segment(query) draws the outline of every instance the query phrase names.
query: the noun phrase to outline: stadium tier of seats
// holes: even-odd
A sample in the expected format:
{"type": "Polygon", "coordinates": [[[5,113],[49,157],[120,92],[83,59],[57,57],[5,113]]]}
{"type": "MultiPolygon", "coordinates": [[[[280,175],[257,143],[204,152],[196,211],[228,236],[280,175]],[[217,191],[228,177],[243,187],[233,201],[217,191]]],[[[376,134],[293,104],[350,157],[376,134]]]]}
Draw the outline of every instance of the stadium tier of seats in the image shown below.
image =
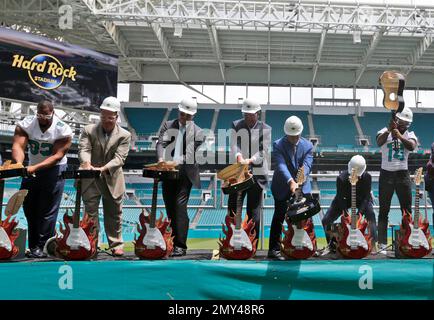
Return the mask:
{"type": "Polygon", "coordinates": [[[164,116],[167,110],[162,108],[148,108],[144,109],[140,108],[125,108],[124,110],[128,121],[135,130],[138,135],[146,135],[155,134],[159,129],[164,116]]]}
{"type": "MultiPolygon", "coordinates": [[[[308,111],[274,110],[265,110],[265,120],[272,128],[272,142],[284,135],[283,126],[285,119],[292,115],[298,116],[302,121],[305,127],[303,135],[308,136],[313,132],[320,137],[318,148],[322,149],[342,151],[357,150],[361,147],[356,137],[360,136],[352,115],[326,115],[312,114],[313,128],[309,128],[308,111]]],[[[129,108],[124,109],[130,124],[135,130],[138,135],[142,137],[156,134],[161,125],[167,110],[162,108],[129,108]]],[[[362,116],[357,116],[363,135],[369,137],[370,144],[369,148],[373,151],[378,151],[375,139],[378,131],[389,124],[390,112],[365,112],[362,116]]],[[[434,135],[431,128],[434,121],[434,113],[418,113],[414,112],[414,119],[411,129],[415,131],[420,140],[421,148],[428,149],[434,140],[434,135]]],[[[217,119],[214,134],[220,129],[229,129],[234,120],[243,118],[239,109],[220,109],[217,119]]],[[[200,109],[193,120],[201,127],[210,130],[215,109],[200,109]]],[[[137,140],[136,145],[137,150],[148,150],[152,148],[152,141],[137,140]]],[[[168,119],[173,119],[177,117],[178,111],[175,107],[170,111],[168,119]]],[[[217,138],[215,146],[219,147],[217,138]]]]}

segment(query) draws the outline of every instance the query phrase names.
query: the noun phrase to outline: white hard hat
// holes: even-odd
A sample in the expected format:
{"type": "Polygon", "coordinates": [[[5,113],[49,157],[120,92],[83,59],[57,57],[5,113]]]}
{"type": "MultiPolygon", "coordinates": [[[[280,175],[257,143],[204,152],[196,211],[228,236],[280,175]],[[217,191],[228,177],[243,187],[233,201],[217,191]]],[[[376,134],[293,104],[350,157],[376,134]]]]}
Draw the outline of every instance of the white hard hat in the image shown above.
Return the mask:
{"type": "Polygon", "coordinates": [[[411,122],[413,121],[413,113],[409,107],[404,107],[404,108],[401,112],[397,113],[396,112],[396,117],[401,120],[412,123],[411,122]]]}
{"type": "Polygon", "coordinates": [[[178,105],[178,109],[182,112],[187,114],[192,115],[196,114],[197,110],[197,103],[196,101],[192,99],[186,98],[187,99],[183,99],[178,105]]]}
{"type": "Polygon", "coordinates": [[[120,112],[120,103],[118,99],[115,97],[112,96],[105,98],[100,107],[101,110],[107,110],[113,112],[120,112]]]}
{"type": "Polygon", "coordinates": [[[242,113],[248,113],[253,114],[259,112],[257,111],[261,111],[261,107],[260,104],[255,101],[251,99],[248,98],[243,101],[242,109],[242,113]]]}
{"type": "Polygon", "coordinates": [[[301,119],[296,116],[292,116],[286,119],[284,126],[284,131],[286,135],[292,136],[296,136],[301,134],[303,130],[303,125],[301,119]]]}
{"type": "Polygon", "coordinates": [[[350,174],[351,176],[352,169],[355,169],[357,175],[360,176],[365,172],[367,166],[366,165],[366,161],[363,156],[360,155],[356,155],[352,157],[348,164],[348,171],[350,174]]]}

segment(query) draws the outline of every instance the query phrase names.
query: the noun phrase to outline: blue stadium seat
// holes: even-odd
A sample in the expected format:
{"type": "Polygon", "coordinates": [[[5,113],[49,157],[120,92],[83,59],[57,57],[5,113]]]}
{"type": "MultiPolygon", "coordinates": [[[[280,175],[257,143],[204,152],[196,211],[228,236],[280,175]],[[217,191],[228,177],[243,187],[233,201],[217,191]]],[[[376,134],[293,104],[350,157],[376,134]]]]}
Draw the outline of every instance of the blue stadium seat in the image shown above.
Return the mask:
{"type": "Polygon", "coordinates": [[[413,123],[410,129],[414,131],[419,140],[421,147],[426,149],[430,149],[431,145],[434,141],[433,122],[434,124],[434,114],[428,114],[414,113],[413,123]]]}
{"type": "Polygon", "coordinates": [[[388,112],[365,112],[363,116],[358,118],[364,134],[370,137],[371,147],[376,147],[376,136],[378,131],[387,126],[391,118],[391,114],[388,112]]]}
{"type": "Polygon", "coordinates": [[[159,129],[167,109],[159,108],[128,108],[128,107],[123,110],[125,110],[125,114],[130,124],[135,130],[138,135],[147,135],[156,134],[159,129]]]}
{"type": "Polygon", "coordinates": [[[320,141],[320,147],[333,147],[335,148],[339,145],[354,145],[356,136],[358,135],[352,116],[346,115],[312,115],[314,124],[315,134],[321,136],[320,141]]]}

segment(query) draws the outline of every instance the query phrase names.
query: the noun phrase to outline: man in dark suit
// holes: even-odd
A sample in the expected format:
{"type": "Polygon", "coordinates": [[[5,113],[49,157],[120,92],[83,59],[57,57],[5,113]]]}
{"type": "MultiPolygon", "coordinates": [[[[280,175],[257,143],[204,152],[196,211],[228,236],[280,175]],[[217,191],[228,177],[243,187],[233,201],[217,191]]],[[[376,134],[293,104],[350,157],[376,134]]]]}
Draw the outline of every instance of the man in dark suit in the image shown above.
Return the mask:
{"type": "Polygon", "coordinates": [[[336,246],[335,239],[331,238],[330,231],[332,223],[345,211],[351,208],[351,186],[349,178],[353,169],[355,170],[358,177],[359,177],[356,186],[356,207],[360,213],[364,215],[369,222],[370,231],[375,243],[377,240],[377,233],[376,220],[373,205],[373,201],[371,193],[372,176],[366,171],[366,161],[362,156],[357,155],[352,157],[348,165],[348,169],[341,172],[336,181],[336,195],[322,221],[326,236],[328,247],[323,253],[323,255],[336,252],[336,246]]]}
{"type": "Polygon", "coordinates": [[[172,256],[185,256],[187,248],[187,239],[189,224],[189,220],[187,212],[187,206],[192,186],[199,188],[201,187],[199,172],[199,167],[196,161],[195,153],[197,148],[203,143],[204,139],[202,129],[197,126],[192,120],[197,111],[197,103],[191,99],[184,99],[178,106],[179,113],[178,119],[166,121],[161,129],[156,147],[159,162],[171,160],[177,162],[180,178],[176,181],[162,181],[162,187],[163,197],[168,217],[171,221],[172,233],[174,236],[174,248],[172,256]]]}
{"type": "MultiPolygon", "coordinates": [[[[234,160],[239,163],[248,164],[254,176],[255,184],[249,189],[242,192],[242,204],[247,194],[247,210],[248,218],[253,220],[255,224],[256,238],[259,238],[260,220],[263,204],[263,192],[268,186],[268,152],[271,141],[271,127],[259,120],[261,109],[260,104],[251,99],[245,99],[241,110],[245,118],[237,120],[232,123],[231,154],[234,160]]],[[[237,197],[237,193],[229,195],[228,206],[229,213],[236,213],[237,197]]]]}
{"type": "Polygon", "coordinates": [[[280,242],[282,230],[282,226],[287,209],[287,202],[298,187],[296,180],[297,171],[302,165],[304,168],[304,173],[307,181],[303,184],[302,191],[307,199],[311,199],[311,185],[309,177],[313,161],[313,156],[312,152],[313,146],[311,142],[301,136],[303,129],[302,120],[295,116],[291,116],[285,121],[284,128],[285,136],[273,142],[272,161],[274,172],[271,188],[275,203],[275,209],[271,225],[269,243],[268,258],[278,260],[285,260],[281,254],[280,249],[280,242]]]}

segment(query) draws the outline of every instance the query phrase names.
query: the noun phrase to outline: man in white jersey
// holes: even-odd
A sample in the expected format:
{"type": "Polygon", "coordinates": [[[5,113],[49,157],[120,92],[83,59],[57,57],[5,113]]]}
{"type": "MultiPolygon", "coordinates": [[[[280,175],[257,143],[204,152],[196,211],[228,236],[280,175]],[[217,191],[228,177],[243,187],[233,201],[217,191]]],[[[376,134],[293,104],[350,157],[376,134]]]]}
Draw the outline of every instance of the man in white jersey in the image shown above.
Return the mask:
{"type": "Polygon", "coordinates": [[[27,170],[31,176],[23,179],[20,189],[27,189],[28,193],[23,204],[24,211],[28,224],[28,242],[30,251],[27,257],[38,258],[44,257],[43,248],[47,240],[55,234],[55,225],[64,188],[64,180],[60,177],[62,171],[66,170],[67,162],[66,153],[70,147],[73,134],[71,128],[59,118],[55,114],[52,103],[48,101],[42,101],[37,106],[37,115],[28,116],[21,121],[17,123],[13,139],[12,158],[16,163],[23,163],[25,158],[25,152],[27,145],[29,149],[28,155],[29,163],[27,170]]]}
{"type": "Polygon", "coordinates": [[[411,181],[408,169],[408,158],[410,153],[416,150],[418,144],[416,136],[413,131],[407,131],[413,120],[413,114],[409,107],[404,107],[403,111],[396,114],[396,121],[391,120],[388,128],[381,129],[377,134],[377,144],[381,148],[382,158],[379,182],[379,200],[380,208],[378,220],[378,240],[380,253],[384,253],[387,246],[387,236],[388,216],[392,197],[395,191],[396,191],[400,204],[401,210],[405,210],[411,212],[412,197],[411,188],[411,181]]]}

